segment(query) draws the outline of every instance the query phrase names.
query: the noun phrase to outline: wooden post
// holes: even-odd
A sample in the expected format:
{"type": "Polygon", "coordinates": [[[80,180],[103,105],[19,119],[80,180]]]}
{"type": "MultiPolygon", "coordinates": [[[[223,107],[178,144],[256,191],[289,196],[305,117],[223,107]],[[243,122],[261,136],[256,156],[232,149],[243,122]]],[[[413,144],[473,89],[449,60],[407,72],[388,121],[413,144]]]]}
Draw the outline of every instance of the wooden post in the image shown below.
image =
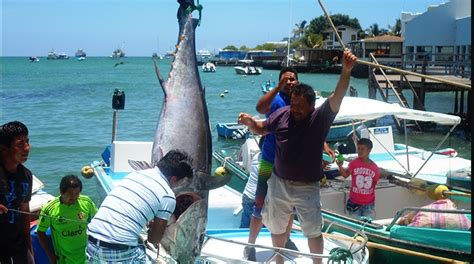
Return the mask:
{"type": "MultiPolygon", "coordinates": [[[[417,110],[424,110],[426,91],[426,79],[422,77],[421,80],[421,86],[418,90],[417,88],[417,94],[420,101],[421,102],[416,101],[414,96],[413,103],[413,108],[417,110]]],[[[427,55],[424,55],[423,59],[422,70],[422,74],[425,75],[426,75],[427,62],[427,55]]]]}
{"type": "Polygon", "coordinates": [[[459,98],[458,93],[458,92],[456,89],[455,93],[455,97],[454,112],[452,113],[457,114],[458,112],[458,96],[459,98]]]}

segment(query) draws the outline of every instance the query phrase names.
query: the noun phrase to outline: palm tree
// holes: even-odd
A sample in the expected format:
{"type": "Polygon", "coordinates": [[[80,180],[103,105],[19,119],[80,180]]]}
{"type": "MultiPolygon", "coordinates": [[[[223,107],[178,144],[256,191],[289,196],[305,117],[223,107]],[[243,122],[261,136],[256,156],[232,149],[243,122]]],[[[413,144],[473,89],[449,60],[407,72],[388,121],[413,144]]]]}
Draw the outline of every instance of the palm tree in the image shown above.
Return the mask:
{"type": "Polygon", "coordinates": [[[308,21],[304,20],[299,23],[295,24],[295,28],[296,27],[292,32],[293,32],[293,37],[296,39],[301,39],[302,35],[303,36],[306,26],[307,22],[308,21]]]}
{"type": "Polygon", "coordinates": [[[396,19],[396,22],[394,26],[393,27],[389,25],[390,34],[397,36],[401,36],[401,21],[400,19],[396,19]]]}
{"type": "Polygon", "coordinates": [[[380,30],[379,27],[377,23],[372,24],[368,29],[366,29],[367,36],[368,35],[370,37],[378,36],[380,34],[380,30]]]}

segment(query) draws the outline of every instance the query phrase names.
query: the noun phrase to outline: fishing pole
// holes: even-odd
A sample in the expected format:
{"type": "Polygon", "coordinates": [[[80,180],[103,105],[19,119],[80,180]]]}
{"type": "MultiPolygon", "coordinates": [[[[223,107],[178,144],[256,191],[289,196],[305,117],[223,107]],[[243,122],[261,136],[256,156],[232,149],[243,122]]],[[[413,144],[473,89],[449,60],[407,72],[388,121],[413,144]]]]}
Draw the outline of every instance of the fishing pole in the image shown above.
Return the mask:
{"type": "MultiPolygon", "coordinates": [[[[367,61],[359,59],[356,59],[357,63],[363,64],[374,67],[378,68],[382,68],[384,69],[415,76],[432,80],[448,84],[455,86],[464,88],[471,91],[471,85],[461,83],[440,78],[409,71],[403,70],[396,68],[367,61]]],[[[338,33],[338,32],[331,19],[322,2],[322,0],[318,0],[319,4],[321,7],[329,23],[333,30],[335,35],[343,50],[347,49],[346,48],[341,38],[338,33]]]]}

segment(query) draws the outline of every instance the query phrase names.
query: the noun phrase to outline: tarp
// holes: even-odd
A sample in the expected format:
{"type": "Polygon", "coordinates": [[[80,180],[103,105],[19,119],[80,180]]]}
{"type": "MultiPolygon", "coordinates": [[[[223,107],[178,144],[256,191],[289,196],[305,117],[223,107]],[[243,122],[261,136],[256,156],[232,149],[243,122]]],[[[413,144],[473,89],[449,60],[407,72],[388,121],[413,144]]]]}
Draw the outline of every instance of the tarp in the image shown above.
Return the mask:
{"type": "MultiPolygon", "coordinates": [[[[399,104],[392,104],[372,99],[356,97],[350,97],[346,96],[343,100],[340,110],[336,117],[335,122],[342,122],[354,120],[374,120],[385,116],[392,115],[396,116],[397,118],[411,120],[433,122],[443,125],[456,125],[461,122],[461,118],[457,116],[439,113],[435,112],[415,110],[401,107],[399,104]]],[[[316,101],[316,107],[320,106],[327,98],[318,98],[316,101]]]]}

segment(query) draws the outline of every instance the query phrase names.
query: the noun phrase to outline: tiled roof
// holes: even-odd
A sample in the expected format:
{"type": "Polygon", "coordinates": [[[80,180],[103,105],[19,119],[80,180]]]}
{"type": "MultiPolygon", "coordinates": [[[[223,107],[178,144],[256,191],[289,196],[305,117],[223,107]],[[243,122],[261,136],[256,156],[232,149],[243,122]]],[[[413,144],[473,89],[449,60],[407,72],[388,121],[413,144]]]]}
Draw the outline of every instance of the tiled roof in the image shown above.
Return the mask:
{"type": "Polygon", "coordinates": [[[370,38],[363,39],[364,42],[403,42],[403,37],[388,35],[380,35],[382,36],[377,36],[370,38]]]}

